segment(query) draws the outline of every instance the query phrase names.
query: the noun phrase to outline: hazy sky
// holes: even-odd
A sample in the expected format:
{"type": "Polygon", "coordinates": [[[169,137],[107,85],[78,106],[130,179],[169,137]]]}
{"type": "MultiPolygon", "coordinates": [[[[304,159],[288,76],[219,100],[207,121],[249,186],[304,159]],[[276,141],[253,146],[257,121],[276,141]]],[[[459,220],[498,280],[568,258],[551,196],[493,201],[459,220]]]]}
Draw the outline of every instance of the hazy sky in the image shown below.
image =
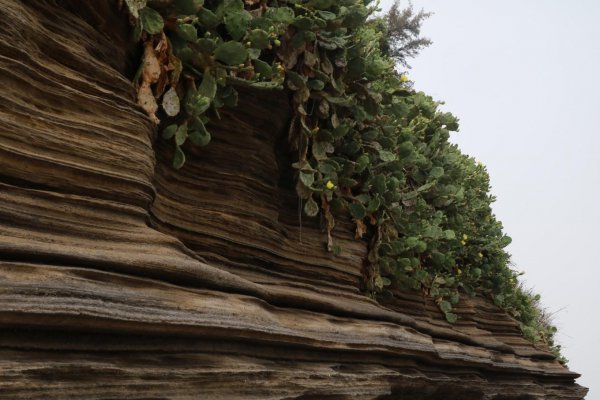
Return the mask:
{"type": "MultiPolygon", "coordinates": [[[[414,7],[436,13],[424,23],[423,33],[435,42],[412,62],[409,76],[415,83],[415,88],[446,102],[444,108],[460,118],[462,128],[452,138],[464,151],[485,163],[491,176],[492,192],[498,199],[493,209],[514,241],[509,247],[516,270],[526,271],[525,283],[542,295],[542,303],[554,314],[554,321],[559,329],[558,339],[571,369],[583,374],[578,383],[591,388],[586,400],[600,400],[600,310],[596,309],[600,292],[600,233],[600,127],[600,0],[413,0],[414,7]]],[[[393,0],[382,0],[382,8],[388,9],[393,0]]]]}

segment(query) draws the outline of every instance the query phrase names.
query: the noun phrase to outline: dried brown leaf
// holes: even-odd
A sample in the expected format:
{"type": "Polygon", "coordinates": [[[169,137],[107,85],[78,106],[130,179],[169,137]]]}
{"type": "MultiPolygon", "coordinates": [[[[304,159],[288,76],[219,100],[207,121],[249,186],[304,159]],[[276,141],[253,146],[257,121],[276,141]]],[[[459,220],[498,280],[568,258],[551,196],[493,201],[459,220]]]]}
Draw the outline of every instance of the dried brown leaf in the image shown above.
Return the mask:
{"type": "Polygon", "coordinates": [[[163,96],[162,105],[165,112],[168,116],[173,117],[180,113],[180,101],[175,88],[171,87],[163,96]]]}
{"type": "Polygon", "coordinates": [[[282,61],[286,69],[290,70],[297,64],[299,56],[304,52],[306,47],[305,42],[298,48],[293,47],[290,42],[295,33],[295,28],[290,27],[284,38],[283,38],[281,46],[278,49],[277,54],[282,61]]]}
{"type": "Polygon", "coordinates": [[[331,233],[335,225],[335,220],[330,210],[330,206],[326,195],[322,193],[321,198],[321,207],[327,223],[326,230],[327,230],[328,242],[327,247],[330,252],[334,251],[334,246],[332,237],[331,233]]]}
{"type": "Polygon", "coordinates": [[[142,85],[150,85],[158,81],[161,73],[161,69],[160,64],[157,57],[151,40],[147,40],[145,44],[144,49],[143,62],[142,85]]]}
{"type": "Polygon", "coordinates": [[[161,74],[157,83],[156,82],[154,93],[156,98],[160,98],[164,93],[168,84],[170,83],[169,81],[169,77],[167,71],[163,69],[162,73],[161,74]]]}
{"type": "Polygon", "coordinates": [[[138,103],[146,112],[151,120],[157,125],[160,121],[155,114],[158,108],[158,105],[155,98],[151,88],[148,84],[143,84],[139,86],[138,97],[138,103]]]}
{"type": "Polygon", "coordinates": [[[356,224],[355,237],[357,240],[362,238],[366,232],[367,230],[366,224],[361,220],[355,220],[356,224]]]}
{"type": "Polygon", "coordinates": [[[144,54],[142,63],[143,67],[142,74],[142,79],[138,91],[138,102],[146,112],[152,121],[157,124],[160,122],[155,113],[157,112],[158,106],[156,99],[150,86],[159,80],[162,70],[161,66],[156,56],[155,50],[152,44],[152,40],[147,40],[144,45],[144,54]]]}

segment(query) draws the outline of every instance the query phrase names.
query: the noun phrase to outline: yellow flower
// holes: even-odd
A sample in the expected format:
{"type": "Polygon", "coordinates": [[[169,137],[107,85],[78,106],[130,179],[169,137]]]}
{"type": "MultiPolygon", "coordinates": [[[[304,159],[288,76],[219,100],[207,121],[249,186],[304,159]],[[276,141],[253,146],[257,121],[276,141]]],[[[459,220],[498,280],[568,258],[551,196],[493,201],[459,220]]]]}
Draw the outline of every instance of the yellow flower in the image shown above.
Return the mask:
{"type": "Polygon", "coordinates": [[[328,182],[326,184],[326,188],[330,190],[334,188],[335,187],[334,183],[330,180],[328,180],[328,182]]]}
{"type": "Polygon", "coordinates": [[[463,241],[467,241],[468,240],[468,236],[465,234],[463,234],[463,241]]]}
{"type": "Polygon", "coordinates": [[[462,271],[459,267],[457,270],[457,274],[460,275],[462,274],[462,271]]]}
{"type": "Polygon", "coordinates": [[[403,84],[404,83],[409,81],[409,78],[406,76],[408,75],[402,74],[400,78],[400,80],[403,84]]]}
{"type": "Polygon", "coordinates": [[[466,241],[462,240],[461,243],[463,246],[466,245],[466,241]]]}
{"type": "Polygon", "coordinates": [[[481,253],[482,252],[478,253],[478,256],[481,258],[483,258],[483,254],[481,253]]]}

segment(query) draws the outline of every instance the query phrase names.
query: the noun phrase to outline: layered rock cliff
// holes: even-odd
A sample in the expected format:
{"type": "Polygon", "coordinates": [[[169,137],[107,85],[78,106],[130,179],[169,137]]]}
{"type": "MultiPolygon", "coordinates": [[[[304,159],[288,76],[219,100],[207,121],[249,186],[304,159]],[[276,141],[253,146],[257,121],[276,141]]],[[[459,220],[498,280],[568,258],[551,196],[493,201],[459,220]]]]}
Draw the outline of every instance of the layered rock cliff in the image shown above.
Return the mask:
{"type": "Polygon", "coordinates": [[[338,221],[335,240],[344,249],[340,257],[328,254],[319,220],[300,220],[285,143],[290,104],[285,92],[242,92],[238,108],[222,112],[222,120],[212,127],[213,141],[207,148],[187,148],[188,161],[181,171],[171,169],[171,150],[155,139],[156,130],[136,103],[130,80],[139,52],[128,40],[129,25],[115,3],[107,1],[0,0],[0,350],[0,398],[22,399],[450,399],[582,399],[587,391],[574,382],[578,375],[559,364],[543,345],[530,343],[521,336],[517,323],[484,298],[465,298],[457,308],[459,322],[450,326],[436,307],[416,292],[398,292],[390,303],[382,305],[360,293],[360,277],[367,244],[353,239],[351,224],[338,221]]]}

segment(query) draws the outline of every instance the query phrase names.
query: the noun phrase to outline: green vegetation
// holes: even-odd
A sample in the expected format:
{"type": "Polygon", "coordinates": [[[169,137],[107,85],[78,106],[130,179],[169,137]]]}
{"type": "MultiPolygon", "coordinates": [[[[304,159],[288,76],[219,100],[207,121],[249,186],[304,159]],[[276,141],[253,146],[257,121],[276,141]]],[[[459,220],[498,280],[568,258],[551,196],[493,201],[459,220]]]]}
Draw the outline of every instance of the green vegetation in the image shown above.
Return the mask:
{"type": "Polygon", "coordinates": [[[375,9],[368,0],[189,0],[159,1],[127,0],[137,38],[145,43],[144,61],[136,78],[140,103],[157,123],[160,113],[163,138],[174,143],[174,168],[180,168],[186,160],[181,146],[188,140],[201,147],[210,143],[210,120],[219,117],[219,108],[237,104],[236,86],[290,90],[293,114],[289,130],[290,145],[297,151],[297,192],[309,217],[322,213],[327,223],[329,251],[341,251],[330,238],[337,214],[349,213],[356,223],[356,237],[369,241],[368,265],[364,278],[364,291],[373,297],[390,296],[393,287],[418,289],[434,300],[451,324],[458,319],[453,309],[461,294],[487,296],[521,322],[524,334],[532,340],[543,340],[551,345],[554,328],[544,323],[534,297],[519,287],[516,272],[508,268],[509,256],[504,249],[510,242],[489,206],[495,200],[489,193],[489,178],[484,166],[464,154],[448,141],[450,132],[459,130],[456,117],[440,110],[433,98],[413,90],[406,76],[395,71],[396,62],[406,65],[406,59],[430,43],[420,36],[420,22],[429,15],[395,8],[385,17],[372,18],[375,9]],[[162,111],[158,109],[157,99],[162,99],[162,111]]]}

